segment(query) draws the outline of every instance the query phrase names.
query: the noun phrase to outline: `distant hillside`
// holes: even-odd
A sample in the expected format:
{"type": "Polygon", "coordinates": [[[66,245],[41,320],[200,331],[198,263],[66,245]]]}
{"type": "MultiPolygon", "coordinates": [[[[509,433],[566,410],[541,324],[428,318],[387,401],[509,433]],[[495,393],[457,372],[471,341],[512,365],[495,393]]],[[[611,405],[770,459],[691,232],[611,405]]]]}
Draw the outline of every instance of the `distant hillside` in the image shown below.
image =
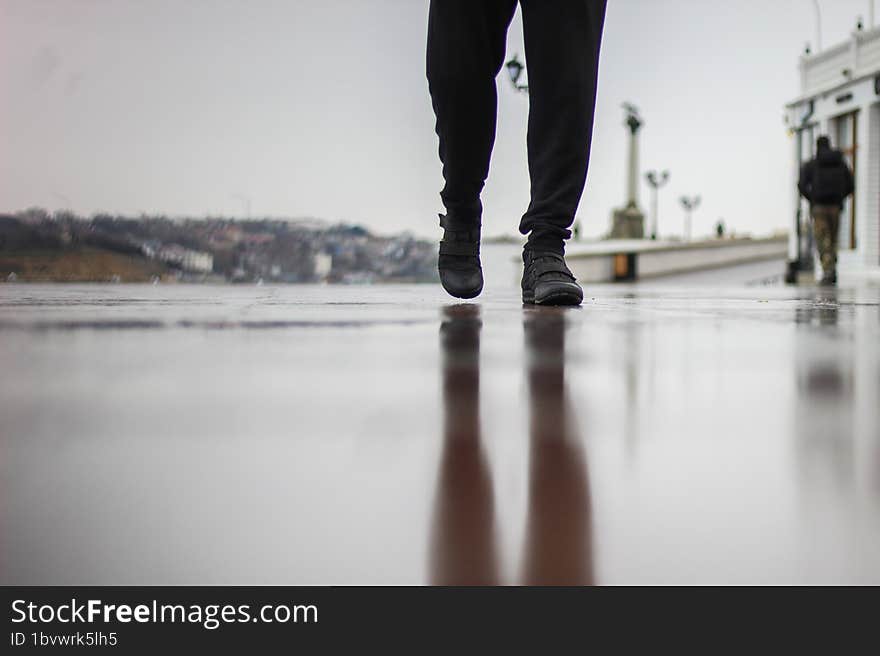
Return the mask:
{"type": "Polygon", "coordinates": [[[105,250],[88,247],[66,249],[51,251],[35,251],[19,254],[11,254],[0,251],[0,280],[8,280],[38,282],[144,282],[170,277],[168,270],[162,264],[141,256],[128,256],[105,250]]]}
{"type": "Polygon", "coordinates": [[[62,247],[63,243],[60,232],[53,227],[48,229],[38,225],[29,225],[24,223],[16,217],[7,215],[0,215],[0,253],[7,252],[53,249],[58,249],[62,247]]]}
{"type": "Polygon", "coordinates": [[[103,281],[142,282],[169,276],[168,267],[144,256],[137,249],[125,244],[102,244],[105,240],[97,235],[92,239],[78,239],[57,225],[38,223],[26,223],[13,216],[0,216],[0,281],[69,282],[103,281]]]}
{"type": "Polygon", "coordinates": [[[315,219],[268,219],[241,221],[211,217],[175,219],[163,216],[130,217],[102,214],[86,218],[67,212],[51,214],[37,207],[13,214],[0,215],[0,281],[11,277],[20,280],[149,280],[156,276],[191,281],[205,280],[239,282],[254,281],[356,283],[397,281],[416,282],[436,281],[436,245],[407,235],[377,236],[360,226],[341,224],[331,225],[315,219]]]}

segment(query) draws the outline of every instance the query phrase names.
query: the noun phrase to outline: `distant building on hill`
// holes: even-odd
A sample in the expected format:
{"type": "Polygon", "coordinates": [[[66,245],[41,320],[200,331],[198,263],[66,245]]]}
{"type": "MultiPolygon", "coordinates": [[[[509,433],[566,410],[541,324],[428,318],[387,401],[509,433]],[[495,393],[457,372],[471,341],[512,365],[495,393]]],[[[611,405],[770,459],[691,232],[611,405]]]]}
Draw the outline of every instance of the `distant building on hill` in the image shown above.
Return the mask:
{"type": "Polygon", "coordinates": [[[206,252],[188,249],[176,244],[165,245],[158,249],[157,254],[158,259],[171,265],[179,268],[186,272],[201,273],[210,273],[213,269],[213,254],[206,252]]]}

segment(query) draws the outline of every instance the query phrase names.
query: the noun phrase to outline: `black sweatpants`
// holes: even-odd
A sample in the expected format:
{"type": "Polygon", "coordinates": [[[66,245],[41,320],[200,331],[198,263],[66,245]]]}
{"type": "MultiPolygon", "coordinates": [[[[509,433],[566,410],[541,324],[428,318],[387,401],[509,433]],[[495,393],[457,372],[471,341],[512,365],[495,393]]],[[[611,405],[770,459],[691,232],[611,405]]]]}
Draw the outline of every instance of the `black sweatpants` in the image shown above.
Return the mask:
{"type": "MultiPolygon", "coordinates": [[[[529,246],[562,250],[582,193],[588,166],[595,103],[600,44],[607,0],[521,0],[530,101],[527,141],[532,200],[519,226],[521,234],[529,234],[529,246]]],[[[465,221],[480,221],[482,209],[479,196],[488,173],[496,120],[496,77],[504,63],[507,31],[518,0],[430,0],[427,47],[427,74],[434,111],[445,185],[440,195],[449,215],[465,221]]]]}

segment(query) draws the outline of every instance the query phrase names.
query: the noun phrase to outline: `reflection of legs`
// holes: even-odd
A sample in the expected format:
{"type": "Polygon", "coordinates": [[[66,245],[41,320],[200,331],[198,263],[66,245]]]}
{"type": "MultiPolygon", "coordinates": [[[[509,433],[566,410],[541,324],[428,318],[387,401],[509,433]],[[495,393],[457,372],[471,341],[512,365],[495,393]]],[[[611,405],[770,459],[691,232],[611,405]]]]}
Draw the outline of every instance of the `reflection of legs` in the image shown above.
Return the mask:
{"type": "Polygon", "coordinates": [[[826,277],[836,275],[836,269],[839,225],[840,217],[840,209],[835,206],[816,205],[812,207],[812,213],[814,224],[814,232],[822,269],[826,277]]]}
{"type": "Polygon", "coordinates": [[[507,29],[515,11],[516,0],[431,0],[429,13],[427,56],[427,75],[436,121],[445,186],[440,195],[450,216],[461,222],[478,222],[481,212],[479,196],[488,173],[490,157],[495,136],[496,110],[496,77],[503,63],[507,29]]]}
{"type": "Polygon", "coordinates": [[[520,224],[520,232],[529,234],[529,246],[561,252],[581,196],[586,176],[592,135],[597,83],[600,44],[605,12],[606,0],[521,0],[522,7],[530,100],[528,131],[528,156],[531,181],[531,203],[520,224]]]}
{"type": "Polygon", "coordinates": [[[591,533],[591,513],[586,466],[567,396],[564,378],[564,337],[565,321],[563,312],[547,309],[527,313],[525,322],[530,410],[530,479],[524,575],[525,583],[535,585],[584,585],[593,583],[591,533]]]}
{"type": "Polygon", "coordinates": [[[479,337],[481,325],[478,306],[463,305],[445,308],[441,331],[443,354],[444,441],[437,484],[431,558],[431,583],[447,585],[498,584],[496,547],[494,539],[492,482],[480,442],[479,397],[479,337]]]}

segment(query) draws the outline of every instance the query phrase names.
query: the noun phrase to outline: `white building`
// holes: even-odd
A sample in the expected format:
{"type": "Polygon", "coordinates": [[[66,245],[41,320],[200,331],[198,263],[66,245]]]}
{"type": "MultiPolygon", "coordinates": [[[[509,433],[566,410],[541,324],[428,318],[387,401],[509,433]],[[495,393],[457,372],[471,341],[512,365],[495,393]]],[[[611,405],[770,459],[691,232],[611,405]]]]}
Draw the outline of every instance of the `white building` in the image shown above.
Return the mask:
{"type": "Polygon", "coordinates": [[[841,215],[838,271],[842,277],[880,274],[880,28],[853,31],[850,40],[817,53],[803,55],[800,60],[800,79],[801,95],[786,106],[786,121],[793,135],[791,177],[791,234],[788,257],[793,263],[800,255],[803,263],[810,259],[811,235],[808,204],[797,196],[796,184],[800,165],[814,155],[816,137],[826,134],[834,147],[843,151],[855,175],[855,192],[847,201],[841,215]]]}
{"type": "Polygon", "coordinates": [[[157,258],[165,262],[179,267],[186,272],[205,273],[210,273],[213,268],[213,255],[210,253],[188,249],[176,244],[170,244],[161,247],[157,253],[157,258]]]}
{"type": "Polygon", "coordinates": [[[328,276],[332,269],[332,256],[325,253],[316,253],[314,260],[314,276],[319,280],[323,280],[328,276]]]}

